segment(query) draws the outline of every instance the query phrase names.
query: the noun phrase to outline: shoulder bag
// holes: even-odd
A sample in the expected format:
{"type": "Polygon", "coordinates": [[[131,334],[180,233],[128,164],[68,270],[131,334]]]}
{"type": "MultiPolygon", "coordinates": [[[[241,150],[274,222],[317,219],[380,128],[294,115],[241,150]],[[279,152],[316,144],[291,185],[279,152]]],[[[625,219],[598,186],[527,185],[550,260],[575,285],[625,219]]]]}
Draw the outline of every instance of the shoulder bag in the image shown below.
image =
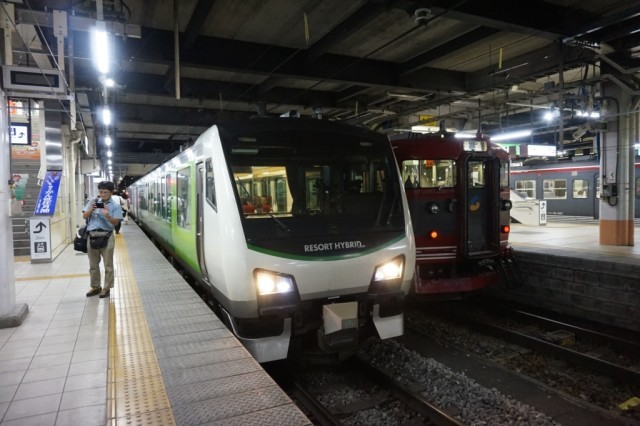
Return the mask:
{"type": "Polygon", "coordinates": [[[74,250],[83,253],[87,253],[88,249],[88,243],[89,233],[86,229],[91,218],[91,216],[89,216],[84,227],[79,228],[73,242],[74,246],[74,250]]]}

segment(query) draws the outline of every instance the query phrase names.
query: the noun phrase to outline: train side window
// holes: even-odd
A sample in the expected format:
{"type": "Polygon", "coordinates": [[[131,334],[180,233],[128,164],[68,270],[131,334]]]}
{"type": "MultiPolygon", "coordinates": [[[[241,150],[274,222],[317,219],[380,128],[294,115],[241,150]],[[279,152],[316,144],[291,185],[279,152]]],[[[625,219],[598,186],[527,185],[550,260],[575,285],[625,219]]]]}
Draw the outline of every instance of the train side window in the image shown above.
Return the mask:
{"type": "Polygon", "coordinates": [[[186,229],[190,229],[190,216],[191,212],[190,203],[190,185],[189,185],[191,174],[191,169],[187,167],[177,171],[177,180],[176,184],[177,192],[176,198],[177,220],[178,227],[179,226],[186,229]]]}
{"type": "Polygon", "coordinates": [[[589,181],[584,179],[574,179],[573,182],[573,198],[580,199],[584,199],[588,198],[589,188],[589,181]]]}
{"type": "Polygon", "coordinates": [[[172,207],[171,202],[172,204],[173,195],[171,186],[172,184],[172,175],[167,173],[166,178],[166,191],[164,215],[164,219],[168,221],[172,221],[172,210],[171,212],[172,207]]]}
{"type": "Polygon", "coordinates": [[[520,193],[525,194],[528,199],[536,199],[536,180],[521,180],[515,182],[515,188],[516,192],[520,193]]]}
{"type": "Polygon", "coordinates": [[[211,159],[207,159],[205,165],[206,179],[205,186],[206,186],[205,190],[206,198],[210,205],[215,209],[217,209],[216,199],[216,195],[214,181],[215,183],[214,177],[213,168],[211,159]]]}
{"type": "Polygon", "coordinates": [[[550,199],[567,199],[567,181],[564,179],[547,179],[543,181],[543,199],[547,200],[550,199]]]}

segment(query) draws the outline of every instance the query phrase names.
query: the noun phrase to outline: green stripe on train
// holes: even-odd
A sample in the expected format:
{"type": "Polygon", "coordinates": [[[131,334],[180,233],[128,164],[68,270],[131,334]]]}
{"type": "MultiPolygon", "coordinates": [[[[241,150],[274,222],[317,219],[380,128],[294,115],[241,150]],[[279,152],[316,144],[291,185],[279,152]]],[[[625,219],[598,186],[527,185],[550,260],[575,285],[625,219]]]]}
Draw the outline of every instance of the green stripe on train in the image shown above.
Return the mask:
{"type": "Polygon", "coordinates": [[[366,250],[355,253],[351,253],[339,255],[328,256],[306,255],[296,255],[263,248],[250,243],[246,243],[249,250],[273,256],[295,260],[314,261],[330,261],[351,259],[367,255],[381,250],[405,238],[405,234],[402,234],[397,237],[386,242],[373,247],[366,250]]]}

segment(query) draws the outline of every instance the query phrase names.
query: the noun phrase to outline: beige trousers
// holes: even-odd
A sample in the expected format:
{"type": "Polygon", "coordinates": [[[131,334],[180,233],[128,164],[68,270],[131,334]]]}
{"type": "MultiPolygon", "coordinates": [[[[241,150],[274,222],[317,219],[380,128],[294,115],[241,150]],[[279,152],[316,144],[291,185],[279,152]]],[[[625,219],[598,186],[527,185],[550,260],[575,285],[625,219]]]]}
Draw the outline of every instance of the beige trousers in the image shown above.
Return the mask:
{"type": "Polygon", "coordinates": [[[88,253],[90,267],[89,271],[90,275],[90,283],[91,287],[101,287],[101,278],[100,263],[103,258],[105,271],[104,288],[107,289],[113,288],[114,284],[114,269],[113,262],[115,243],[115,235],[113,232],[106,247],[99,249],[92,249],[89,241],[88,246],[88,253]]]}

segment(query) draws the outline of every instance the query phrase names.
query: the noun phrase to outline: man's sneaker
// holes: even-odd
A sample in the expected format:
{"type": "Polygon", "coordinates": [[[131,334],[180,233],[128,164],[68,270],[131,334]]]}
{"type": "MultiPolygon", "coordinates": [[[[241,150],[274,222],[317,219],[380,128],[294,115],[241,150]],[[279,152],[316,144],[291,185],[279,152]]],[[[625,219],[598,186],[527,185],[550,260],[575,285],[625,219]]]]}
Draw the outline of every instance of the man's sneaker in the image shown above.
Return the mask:
{"type": "Polygon", "coordinates": [[[110,293],[110,289],[108,288],[104,288],[100,293],[100,298],[104,298],[109,297],[110,293]]]}
{"type": "Polygon", "coordinates": [[[101,293],[101,287],[91,287],[90,291],[86,293],[87,298],[88,297],[91,297],[97,295],[101,293]]]}

